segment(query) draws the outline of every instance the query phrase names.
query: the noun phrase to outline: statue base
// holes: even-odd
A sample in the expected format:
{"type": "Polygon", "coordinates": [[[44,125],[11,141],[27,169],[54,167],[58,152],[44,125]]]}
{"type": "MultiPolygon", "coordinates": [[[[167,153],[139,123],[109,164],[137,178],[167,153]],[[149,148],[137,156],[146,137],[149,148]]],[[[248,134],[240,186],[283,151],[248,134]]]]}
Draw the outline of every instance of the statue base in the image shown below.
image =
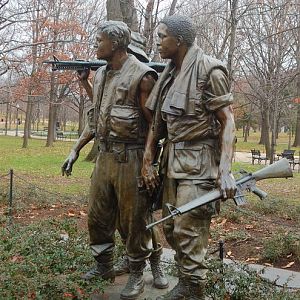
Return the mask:
{"type": "MultiPolygon", "coordinates": [[[[169,287],[166,289],[158,289],[153,287],[153,278],[151,272],[146,271],[148,272],[144,272],[145,287],[143,292],[137,300],[155,300],[159,296],[163,295],[173,288],[177,283],[178,279],[172,276],[166,275],[169,281],[169,287]]],[[[107,286],[103,294],[94,295],[89,299],[94,300],[120,300],[120,293],[125,286],[127,282],[129,274],[125,274],[121,276],[117,276],[114,283],[107,286]]]]}

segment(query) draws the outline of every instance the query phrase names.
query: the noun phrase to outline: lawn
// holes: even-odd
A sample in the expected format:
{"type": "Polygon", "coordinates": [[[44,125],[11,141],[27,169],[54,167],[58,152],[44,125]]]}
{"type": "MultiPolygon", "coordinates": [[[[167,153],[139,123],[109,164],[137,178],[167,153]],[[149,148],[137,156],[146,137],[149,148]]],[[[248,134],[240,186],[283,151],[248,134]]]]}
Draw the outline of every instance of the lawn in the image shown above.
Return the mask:
{"type": "MultiPolygon", "coordinates": [[[[87,208],[87,198],[90,176],[94,163],[83,161],[91,148],[91,143],[84,148],[73,169],[73,175],[67,178],[61,176],[61,167],[74,142],[55,142],[52,148],[45,147],[45,140],[30,139],[28,149],[22,149],[22,138],[0,136],[1,153],[0,160],[0,215],[1,233],[0,252],[2,253],[0,267],[0,299],[64,299],[68,298],[87,299],[87,295],[100,291],[103,286],[93,282],[90,286],[80,280],[80,274],[93,263],[88,251],[86,222],[87,208]],[[14,172],[13,191],[13,215],[11,220],[8,212],[8,202],[9,178],[8,173],[11,168],[14,172]]],[[[244,207],[239,208],[234,205],[232,199],[222,204],[221,213],[213,218],[209,253],[216,248],[220,239],[224,240],[226,256],[240,261],[272,265],[300,272],[300,173],[294,172],[294,178],[284,179],[271,179],[259,182],[258,187],[268,193],[268,198],[262,201],[254,195],[247,193],[248,204],[244,207]]],[[[255,275],[234,275],[234,270],[222,271],[222,276],[226,274],[233,280],[241,293],[246,292],[239,299],[255,298],[260,299],[299,299],[299,294],[295,296],[291,293],[274,291],[272,285],[270,292],[264,285],[265,296],[260,296],[259,288],[250,294],[246,282],[254,280],[258,286],[265,284],[255,275]]],[[[253,172],[265,166],[236,162],[233,166],[233,173],[242,169],[253,172]]],[[[213,273],[210,279],[210,291],[215,292],[218,285],[219,297],[226,295],[226,285],[222,287],[213,273]]],[[[248,143],[241,142],[238,137],[237,151],[249,151],[253,147],[257,148],[254,133],[248,143]]],[[[286,137],[280,137],[282,149],[286,148],[286,137]]],[[[164,240],[164,246],[169,247],[164,240]]]]}
{"type": "MultiPolygon", "coordinates": [[[[258,142],[260,139],[260,133],[259,131],[253,132],[255,131],[250,131],[250,134],[247,140],[247,142],[244,142],[244,138],[243,135],[242,130],[238,130],[240,131],[236,131],[237,141],[236,147],[236,151],[246,152],[250,152],[251,149],[255,149],[260,150],[265,153],[265,149],[264,145],[259,145],[258,142]]],[[[274,152],[278,153],[282,153],[284,149],[288,149],[288,143],[289,138],[288,133],[279,133],[278,139],[276,140],[277,144],[275,147],[276,151],[274,152]]],[[[291,147],[291,149],[296,151],[297,156],[300,150],[300,147],[291,147]]],[[[290,143],[293,144],[294,138],[293,136],[290,143]]]]}

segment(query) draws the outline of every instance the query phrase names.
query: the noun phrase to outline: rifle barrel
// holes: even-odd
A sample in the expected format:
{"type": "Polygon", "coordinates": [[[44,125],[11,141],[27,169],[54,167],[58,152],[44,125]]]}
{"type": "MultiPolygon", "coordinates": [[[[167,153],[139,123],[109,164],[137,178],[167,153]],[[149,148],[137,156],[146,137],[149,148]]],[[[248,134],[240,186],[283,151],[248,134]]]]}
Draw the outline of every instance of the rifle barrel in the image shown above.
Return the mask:
{"type": "MultiPolygon", "coordinates": [[[[70,61],[50,60],[45,60],[47,61],[43,61],[43,63],[47,63],[52,65],[52,71],[61,70],[79,70],[90,69],[94,71],[98,69],[100,67],[106,65],[107,62],[103,60],[83,61],[80,60],[76,61],[70,61]]],[[[161,73],[164,69],[166,65],[162,63],[156,62],[147,62],[149,63],[145,63],[145,64],[159,73],[161,73]]]]}

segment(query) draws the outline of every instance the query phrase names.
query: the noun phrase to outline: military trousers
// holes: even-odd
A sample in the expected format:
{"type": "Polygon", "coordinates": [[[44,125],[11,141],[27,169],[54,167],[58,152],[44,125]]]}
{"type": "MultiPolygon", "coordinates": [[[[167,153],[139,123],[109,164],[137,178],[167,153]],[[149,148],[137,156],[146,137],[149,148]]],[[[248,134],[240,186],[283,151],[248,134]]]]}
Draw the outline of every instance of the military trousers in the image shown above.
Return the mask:
{"type": "MultiPolygon", "coordinates": [[[[88,213],[88,226],[90,241],[90,246],[95,257],[103,253],[112,251],[115,245],[115,232],[117,228],[123,241],[125,241],[127,255],[131,261],[142,261],[149,257],[153,249],[152,236],[157,234],[150,231],[146,231],[146,225],[153,220],[149,209],[150,205],[147,195],[138,191],[138,178],[140,175],[143,153],[142,149],[127,150],[125,162],[119,162],[116,157],[115,153],[102,151],[98,155],[91,178],[90,195],[88,213]]],[[[157,241],[157,236],[154,240],[157,241]]]]}
{"type": "MultiPolygon", "coordinates": [[[[178,265],[179,272],[179,276],[188,278],[189,281],[197,284],[206,280],[207,267],[205,257],[207,252],[210,226],[212,216],[215,212],[214,204],[208,205],[197,208],[173,219],[169,219],[164,225],[164,231],[167,241],[175,252],[175,259],[178,265]]],[[[205,194],[214,187],[214,182],[206,181],[196,183],[192,180],[182,180],[166,178],[164,189],[164,203],[167,202],[177,207],[183,205],[196,198],[205,194]]],[[[163,209],[163,216],[170,214],[164,204],[163,209]]]]}

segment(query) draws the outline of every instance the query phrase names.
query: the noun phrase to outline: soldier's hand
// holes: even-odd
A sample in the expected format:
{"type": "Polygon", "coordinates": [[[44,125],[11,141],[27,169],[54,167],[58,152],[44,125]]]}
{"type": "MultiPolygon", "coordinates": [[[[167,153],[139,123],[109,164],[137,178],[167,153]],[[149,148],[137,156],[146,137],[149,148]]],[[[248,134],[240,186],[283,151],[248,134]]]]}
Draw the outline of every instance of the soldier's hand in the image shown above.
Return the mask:
{"type": "Polygon", "coordinates": [[[160,180],[157,168],[152,165],[146,166],[144,165],[141,172],[142,177],[146,186],[146,189],[150,192],[151,192],[157,187],[160,185],[160,180]]]}
{"type": "Polygon", "coordinates": [[[79,154],[73,150],[72,150],[70,154],[63,164],[61,168],[62,172],[62,176],[67,175],[65,176],[70,176],[72,172],[72,168],[74,163],[75,163],[78,158],[79,154]]]}
{"type": "Polygon", "coordinates": [[[78,74],[78,78],[80,81],[84,81],[88,79],[90,73],[90,69],[86,69],[82,70],[78,70],[77,72],[78,74]]]}
{"type": "Polygon", "coordinates": [[[234,177],[231,172],[229,173],[220,175],[217,181],[221,192],[223,196],[223,200],[229,199],[233,199],[237,189],[236,184],[234,177]]]}

